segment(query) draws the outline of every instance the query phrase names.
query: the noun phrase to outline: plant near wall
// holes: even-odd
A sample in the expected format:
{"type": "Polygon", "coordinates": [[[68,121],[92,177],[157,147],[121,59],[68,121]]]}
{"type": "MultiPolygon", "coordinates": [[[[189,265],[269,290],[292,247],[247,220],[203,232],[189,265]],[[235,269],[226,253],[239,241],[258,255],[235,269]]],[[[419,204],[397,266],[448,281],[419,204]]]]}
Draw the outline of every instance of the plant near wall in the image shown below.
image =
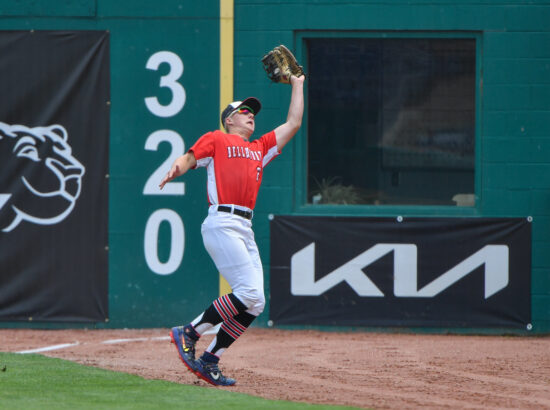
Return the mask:
{"type": "Polygon", "coordinates": [[[318,188],[312,191],[312,202],[315,204],[360,204],[364,202],[359,190],[352,185],[346,186],[339,182],[341,177],[331,177],[327,178],[323,178],[320,182],[315,178],[315,182],[318,188]]]}

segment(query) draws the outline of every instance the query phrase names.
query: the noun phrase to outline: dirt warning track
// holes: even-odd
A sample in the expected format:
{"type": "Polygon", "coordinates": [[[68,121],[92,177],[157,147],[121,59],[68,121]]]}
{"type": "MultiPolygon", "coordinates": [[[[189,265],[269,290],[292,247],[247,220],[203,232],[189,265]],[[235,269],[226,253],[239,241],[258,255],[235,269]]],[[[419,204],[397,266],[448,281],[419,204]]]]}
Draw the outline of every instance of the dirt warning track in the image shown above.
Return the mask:
{"type": "MultiPolygon", "coordinates": [[[[237,380],[237,386],[224,388],[265,398],[386,409],[418,408],[427,409],[505,409],[550,409],[550,337],[510,337],[318,332],[251,328],[224,355],[220,365],[225,374],[237,380]]],[[[169,339],[169,329],[119,330],[54,330],[2,329],[0,333],[0,351],[36,353],[70,360],[87,365],[136,374],[146,378],[164,380],[213,388],[186,370],[169,339]]],[[[202,352],[213,336],[205,336],[198,342],[197,351],[202,352]]]]}

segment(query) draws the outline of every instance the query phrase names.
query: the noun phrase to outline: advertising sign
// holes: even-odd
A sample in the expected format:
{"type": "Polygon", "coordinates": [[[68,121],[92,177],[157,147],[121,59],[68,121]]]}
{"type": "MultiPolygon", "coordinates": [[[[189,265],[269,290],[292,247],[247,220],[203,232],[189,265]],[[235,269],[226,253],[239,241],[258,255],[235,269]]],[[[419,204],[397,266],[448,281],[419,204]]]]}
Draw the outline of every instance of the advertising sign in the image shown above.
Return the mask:
{"type": "Polygon", "coordinates": [[[470,327],[484,326],[505,327],[525,327],[530,321],[531,224],[525,219],[511,218],[357,218],[276,216],[271,223],[271,294],[270,319],[277,324],[306,324],[329,325],[470,327]]]}
{"type": "Polygon", "coordinates": [[[109,34],[105,31],[1,31],[0,36],[0,87],[2,94],[0,101],[0,319],[34,321],[104,321],[108,316],[108,189],[110,84],[109,63],[109,34]]]}

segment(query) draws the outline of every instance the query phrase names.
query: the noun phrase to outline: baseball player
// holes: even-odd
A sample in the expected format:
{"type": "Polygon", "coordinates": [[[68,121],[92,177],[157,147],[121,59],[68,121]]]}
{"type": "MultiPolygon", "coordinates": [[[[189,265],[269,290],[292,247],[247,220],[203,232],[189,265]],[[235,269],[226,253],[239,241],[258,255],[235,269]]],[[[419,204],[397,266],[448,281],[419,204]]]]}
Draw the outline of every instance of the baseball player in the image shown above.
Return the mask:
{"type": "Polygon", "coordinates": [[[205,167],[207,171],[208,214],[201,227],[204,245],[219,271],[231,286],[233,292],[215,299],[210,306],[189,324],[172,328],[170,334],[183,363],[200,378],[214,385],[230,386],[235,384],[236,380],[223,376],[217,364],[223,353],[250,325],[263,310],[265,303],[262,265],[252,229],[253,211],[265,166],[279,154],[284,146],[292,139],[301,125],[304,107],[303,86],[305,75],[291,75],[289,79],[292,89],[288,115],[285,123],[255,140],[249,141],[255,129],[255,118],[261,108],[260,100],[252,97],[230,103],[221,114],[221,121],[226,132],[216,130],[205,134],[182,156],[178,158],[160,184],[161,190],[166,183],[196,167],[205,167]],[[195,359],[195,345],[203,333],[221,322],[221,327],[209,346],[199,359],[195,359]]]}

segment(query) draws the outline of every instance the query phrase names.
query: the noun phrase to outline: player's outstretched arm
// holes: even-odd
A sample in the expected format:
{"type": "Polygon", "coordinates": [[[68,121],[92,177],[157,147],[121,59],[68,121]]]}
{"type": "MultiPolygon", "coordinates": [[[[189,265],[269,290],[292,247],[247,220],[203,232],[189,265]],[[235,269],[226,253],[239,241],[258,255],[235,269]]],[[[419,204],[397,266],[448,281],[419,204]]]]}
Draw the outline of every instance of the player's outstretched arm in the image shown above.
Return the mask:
{"type": "Polygon", "coordinates": [[[190,169],[196,166],[196,159],[192,151],[187,153],[177,158],[169,171],[160,183],[159,186],[162,190],[164,186],[168,181],[169,182],[175,178],[184,174],[190,169]]]}
{"type": "Polygon", "coordinates": [[[292,88],[291,99],[287,118],[286,122],[275,129],[276,138],[278,150],[281,151],[284,146],[292,139],[300,127],[302,122],[304,107],[303,84],[306,77],[302,75],[299,77],[291,76],[290,81],[292,88]]]}

